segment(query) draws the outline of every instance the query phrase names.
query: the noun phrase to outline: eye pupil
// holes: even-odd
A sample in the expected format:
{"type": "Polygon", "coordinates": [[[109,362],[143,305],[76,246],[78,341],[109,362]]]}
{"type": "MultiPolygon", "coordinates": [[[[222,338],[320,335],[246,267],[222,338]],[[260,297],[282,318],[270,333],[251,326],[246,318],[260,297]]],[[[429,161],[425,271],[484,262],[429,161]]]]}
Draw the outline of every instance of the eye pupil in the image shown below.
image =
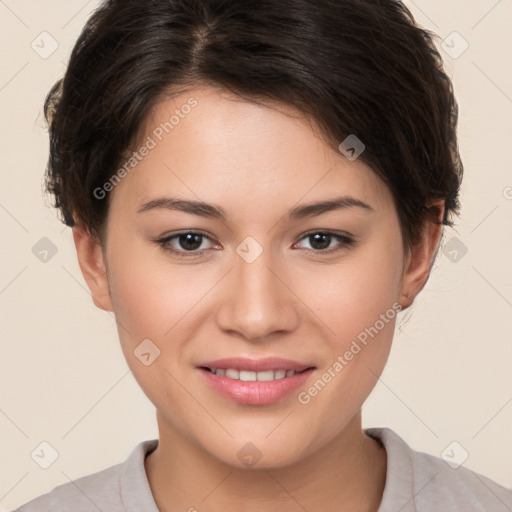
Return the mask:
{"type": "Polygon", "coordinates": [[[315,233],[317,234],[310,235],[310,239],[314,239],[314,243],[311,244],[313,248],[321,250],[321,249],[325,249],[329,247],[331,240],[331,235],[327,234],[319,233],[315,233]],[[320,245],[320,247],[316,246],[315,245],[315,244],[320,245]]]}
{"type": "Polygon", "coordinates": [[[201,239],[202,235],[195,233],[187,233],[179,235],[180,246],[184,249],[191,251],[197,250],[201,245],[201,239]],[[183,239],[185,241],[183,244],[183,239]],[[186,244],[191,244],[191,246],[186,244]]]}

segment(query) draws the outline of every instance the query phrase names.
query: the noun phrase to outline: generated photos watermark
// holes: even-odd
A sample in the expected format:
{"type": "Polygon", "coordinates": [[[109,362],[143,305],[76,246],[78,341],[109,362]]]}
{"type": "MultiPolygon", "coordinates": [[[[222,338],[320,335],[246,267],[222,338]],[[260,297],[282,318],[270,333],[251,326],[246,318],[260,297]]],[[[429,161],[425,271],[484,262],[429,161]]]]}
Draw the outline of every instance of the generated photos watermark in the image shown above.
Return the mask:
{"type": "Polygon", "coordinates": [[[393,320],[402,309],[402,305],[396,301],[385,313],[380,314],[379,319],[371,326],[366,328],[357,335],[357,339],[352,340],[349,348],[345,351],[343,355],[338,355],[334,361],[308,389],[299,393],[297,397],[299,403],[306,405],[310,403],[312,399],[330,383],[354,358],[354,356],[360,353],[364,347],[368,345],[369,337],[373,339],[389,322],[393,320]]]}
{"type": "Polygon", "coordinates": [[[93,194],[96,199],[101,200],[105,198],[109,192],[113,190],[117,184],[137,166],[158,144],[168,134],[185,118],[198,103],[192,96],[179,109],[175,109],[174,114],[170,116],[169,120],[161,123],[153,129],[151,135],[148,135],[143,144],[135,151],[131,155],[121,167],[100,187],[94,189],[93,194]]]}

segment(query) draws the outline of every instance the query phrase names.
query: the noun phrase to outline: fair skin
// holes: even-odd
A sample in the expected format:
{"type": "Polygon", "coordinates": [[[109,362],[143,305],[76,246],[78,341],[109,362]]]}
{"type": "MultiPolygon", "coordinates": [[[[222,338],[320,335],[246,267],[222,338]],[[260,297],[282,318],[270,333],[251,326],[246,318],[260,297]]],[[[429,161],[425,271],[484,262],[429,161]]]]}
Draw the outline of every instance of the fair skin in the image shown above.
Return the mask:
{"type": "Polygon", "coordinates": [[[192,97],[199,102],[111,192],[104,250],[80,223],[72,228],[80,266],[96,306],[115,313],[122,348],[132,373],[157,410],[159,446],[144,462],[148,480],[159,511],[184,510],[235,511],[286,510],[374,512],[379,508],[386,477],[386,451],[361,430],[361,406],[380,376],[391,348],[395,319],[386,323],[374,338],[306,405],[297,400],[298,391],[308,390],[361,333],[397,302],[407,309],[424,285],[443,228],[428,221],[421,238],[412,251],[404,251],[398,218],[389,189],[361,159],[351,161],[328,146],[313,128],[288,107],[266,108],[212,88],[199,88],[161,102],[148,118],[146,137],[192,97]],[[255,359],[272,356],[303,362],[314,368],[306,383],[298,390],[269,405],[243,405],[222,396],[204,382],[198,363],[234,356],[255,359]],[[138,212],[143,203],[164,196],[204,202],[223,208],[226,220],[161,207],[138,212]],[[290,208],[347,195],[371,207],[350,206],[299,219],[286,218],[290,208]],[[194,250],[179,236],[167,244],[184,256],[175,255],[154,241],[191,229],[203,233],[194,250]],[[160,356],[146,367],[133,353],[144,339],[150,339],[160,350],[160,356]],[[237,253],[237,247],[248,237],[253,237],[263,250],[250,264],[237,253]],[[256,446],[262,457],[249,469],[236,454],[249,442],[256,446]],[[328,231],[352,236],[354,243],[346,243],[332,235],[323,246],[310,235],[328,231]],[[324,250],[339,247],[328,255],[324,250]]]}

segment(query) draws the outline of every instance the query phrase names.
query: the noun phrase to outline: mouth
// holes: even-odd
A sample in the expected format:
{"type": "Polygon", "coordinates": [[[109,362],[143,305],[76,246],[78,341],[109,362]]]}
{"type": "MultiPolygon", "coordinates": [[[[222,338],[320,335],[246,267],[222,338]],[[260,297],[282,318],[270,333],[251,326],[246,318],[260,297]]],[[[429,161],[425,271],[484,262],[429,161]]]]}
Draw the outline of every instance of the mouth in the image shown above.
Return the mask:
{"type": "Polygon", "coordinates": [[[196,367],[209,387],[224,397],[241,404],[248,405],[265,405],[273,403],[288,396],[292,391],[305,384],[316,369],[315,366],[281,358],[250,359],[244,358],[230,358],[202,363],[196,367]]]}
{"type": "Polygon", "coordinates": [[[248,382],[253,381],[266,381],[282,379],[287,377],[291,377],[304,371],[315,368],[313,365],[307,364],[292,360],[278,357],[269,357],[257,359],[253,359],[240,357],[231,357],[202,363],[199,368],[210,372],[220,376],[225,376],[229,378],[248,382]]]}

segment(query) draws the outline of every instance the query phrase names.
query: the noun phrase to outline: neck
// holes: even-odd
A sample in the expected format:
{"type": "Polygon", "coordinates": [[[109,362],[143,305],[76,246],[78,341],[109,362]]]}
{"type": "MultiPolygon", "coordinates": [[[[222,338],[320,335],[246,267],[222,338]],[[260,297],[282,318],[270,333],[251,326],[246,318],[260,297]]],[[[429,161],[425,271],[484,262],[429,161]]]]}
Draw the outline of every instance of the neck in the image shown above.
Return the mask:
{"type": "Polygon", "coordinates": [[[375,440],[365,435],[361,428],[361,416],[359,412],[339,435],[316,452],[292,465],[270,469],[240,469],[227,465],[208,454],[175,431],[168,429],[157,413],[160,436],[158,447],[145,459],[145,469],[152,492],[160,512],[169,512],[173,510],[200,510],[205,507],[212,512],[227,512],[240,510],[240,503],[247,512],[264,510],[269,512],[295,509],[346,512],[378,512],[385,484],[387,459],[385,449],[375,440]]]}

